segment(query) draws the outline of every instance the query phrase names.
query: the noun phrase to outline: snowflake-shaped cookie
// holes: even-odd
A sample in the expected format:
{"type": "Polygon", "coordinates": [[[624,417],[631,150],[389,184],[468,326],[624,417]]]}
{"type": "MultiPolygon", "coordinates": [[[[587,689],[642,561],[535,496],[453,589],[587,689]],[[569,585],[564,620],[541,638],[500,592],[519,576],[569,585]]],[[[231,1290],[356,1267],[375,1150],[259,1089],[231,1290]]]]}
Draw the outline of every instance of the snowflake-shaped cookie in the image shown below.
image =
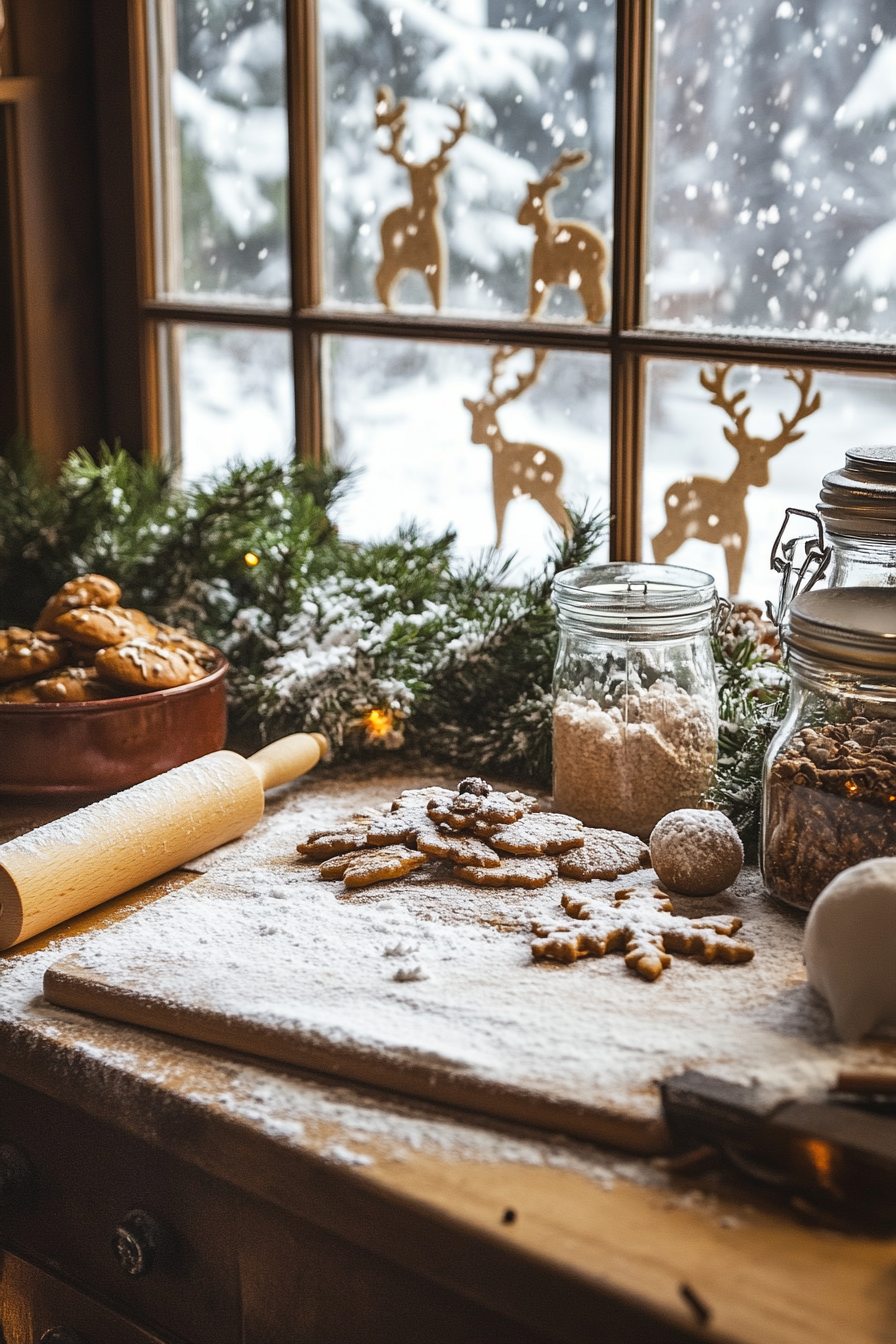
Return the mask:
{"type": "Polygon", "coordinates": [[[370,823],[367,830],[366,843],[370,846],[380,846],[402,844],[411,847],[416,845],[418,837],[422,834],[437,834],[436,826],[422,806],[402,806],[401,808],[376,819],[370,823]]]}
{"type": "Polygon", "coordinates": [[[624,950],[626,965],[647,980],[656,980],[671,963],[671,952],[695,956],[703,962],[717,961],[735,963],[752,960],[753,949],[731,937],[741,926],[741,919],[723,916],[695,919],[675,915],[670,901],[656,889],[646,892],[642,889],[632,888],[614,892],[612,902],[563,893],[561,902],[568,915],[585,926],[577,928],[569,923],[532,925],[537,937],[532,944],[532,957],[569,963],[588,955],[603,956],[609,951],[624,950]]]}

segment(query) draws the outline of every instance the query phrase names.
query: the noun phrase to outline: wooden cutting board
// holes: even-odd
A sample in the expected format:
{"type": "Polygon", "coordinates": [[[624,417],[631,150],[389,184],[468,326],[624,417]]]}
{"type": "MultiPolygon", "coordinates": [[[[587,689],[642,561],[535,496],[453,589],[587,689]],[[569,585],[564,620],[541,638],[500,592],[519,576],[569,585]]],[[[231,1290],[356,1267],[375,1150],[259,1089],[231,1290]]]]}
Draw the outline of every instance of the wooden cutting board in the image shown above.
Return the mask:
{"type": "MultiPolygon", "coordinates": [[[[801,956],[802,920],[770,903],[755,871],[745,872],[732,892],[709,900],[676,900],[676,913],[697,915],[737,911],[757,956],[744,966],[703,965],[679,956],[657,982],[647,983],[628,971],[617,953],[567,966],[531,961],[531,921],[561,917],[558,894],[571,883],[558,879],[542,891],[487,891],[463,885],[441,864],[429,863],[408,878],[351,893],[318,877],[316,868],[296,861],[293,844],[303,829],[281,816],[266,846],[249,841],[195,882],[97,935],[85,950],[49,968],[44,993],[54,1003],[508,1119],[648,1153],[662,1151],[666,1141],[656,1081],[690,1067],[741,1082],[758,1082],[782,1098],[828,1087],[841,1067],[896,1066],[896,1045],[884,1039],[845,1047],[834,1040],[826,1007],[806,986],[801,956]]],[[[647,872],[618,883],[590,883],[591,893],[653,877],[647,872]]]]}

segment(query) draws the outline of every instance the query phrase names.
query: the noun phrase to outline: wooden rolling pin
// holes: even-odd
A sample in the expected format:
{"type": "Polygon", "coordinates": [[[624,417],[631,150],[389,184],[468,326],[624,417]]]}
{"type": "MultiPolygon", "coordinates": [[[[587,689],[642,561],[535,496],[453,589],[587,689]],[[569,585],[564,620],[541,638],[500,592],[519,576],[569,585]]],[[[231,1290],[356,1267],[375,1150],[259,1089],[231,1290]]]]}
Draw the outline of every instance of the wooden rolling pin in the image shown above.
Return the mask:
{"type": "Polygon", "coordinates": [[[290,781],[311,769],[329,748],[322,734],[295,734],[274,742],[248,759],[226,750],[206,755],[0,845],[0,948],[8,948],[158,876],[243,834],[261,819],[264,809],[264,790],[290,781]]]}

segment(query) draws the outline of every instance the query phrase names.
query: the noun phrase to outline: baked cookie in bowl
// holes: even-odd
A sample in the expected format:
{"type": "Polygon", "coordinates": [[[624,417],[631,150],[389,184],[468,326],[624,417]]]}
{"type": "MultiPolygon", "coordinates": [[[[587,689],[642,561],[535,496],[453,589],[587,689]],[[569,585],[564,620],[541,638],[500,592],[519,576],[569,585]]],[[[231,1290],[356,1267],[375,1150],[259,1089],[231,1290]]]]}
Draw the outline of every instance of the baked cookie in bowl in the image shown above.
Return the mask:
{"type": "Polygon", "coordinates": [[[226,736],[226,658],[188,633],[153,621],[139,611],[118,606],[119,586],[104,576],[89,575],[70,581],[46,605],[31,630],[13,626],[0,633],[0,794],[73,799],[116,792],[222,747],[226,736]]]}

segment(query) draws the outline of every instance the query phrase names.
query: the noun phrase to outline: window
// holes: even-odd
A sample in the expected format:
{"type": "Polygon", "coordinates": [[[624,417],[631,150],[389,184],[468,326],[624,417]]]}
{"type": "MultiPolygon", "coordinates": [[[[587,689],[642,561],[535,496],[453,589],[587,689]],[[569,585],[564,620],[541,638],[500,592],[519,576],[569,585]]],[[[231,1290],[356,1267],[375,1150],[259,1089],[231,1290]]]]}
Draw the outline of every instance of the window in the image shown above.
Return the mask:
{"type": "Polygon", "coordinates": [[[471,555],[499,537],[524,570],[538,564],[569,507],[602,501],[613,513],[609,554],[674,559],[711,570],[721,585],[757,598],[771,594],[767,552],[786,504],[812,507],[822,475],[855,443],[890,440],[896,408],[896,28],[882,0],[742,0],[276,0],[135,0],[139,41],[134,44],[144,171],[146,417],[159,452],[194,477],[237,455],[330,455],[359,469],[339,523],[349,537],[380,536],[406,518],[457,530],[460,550],[471,555]]]}

